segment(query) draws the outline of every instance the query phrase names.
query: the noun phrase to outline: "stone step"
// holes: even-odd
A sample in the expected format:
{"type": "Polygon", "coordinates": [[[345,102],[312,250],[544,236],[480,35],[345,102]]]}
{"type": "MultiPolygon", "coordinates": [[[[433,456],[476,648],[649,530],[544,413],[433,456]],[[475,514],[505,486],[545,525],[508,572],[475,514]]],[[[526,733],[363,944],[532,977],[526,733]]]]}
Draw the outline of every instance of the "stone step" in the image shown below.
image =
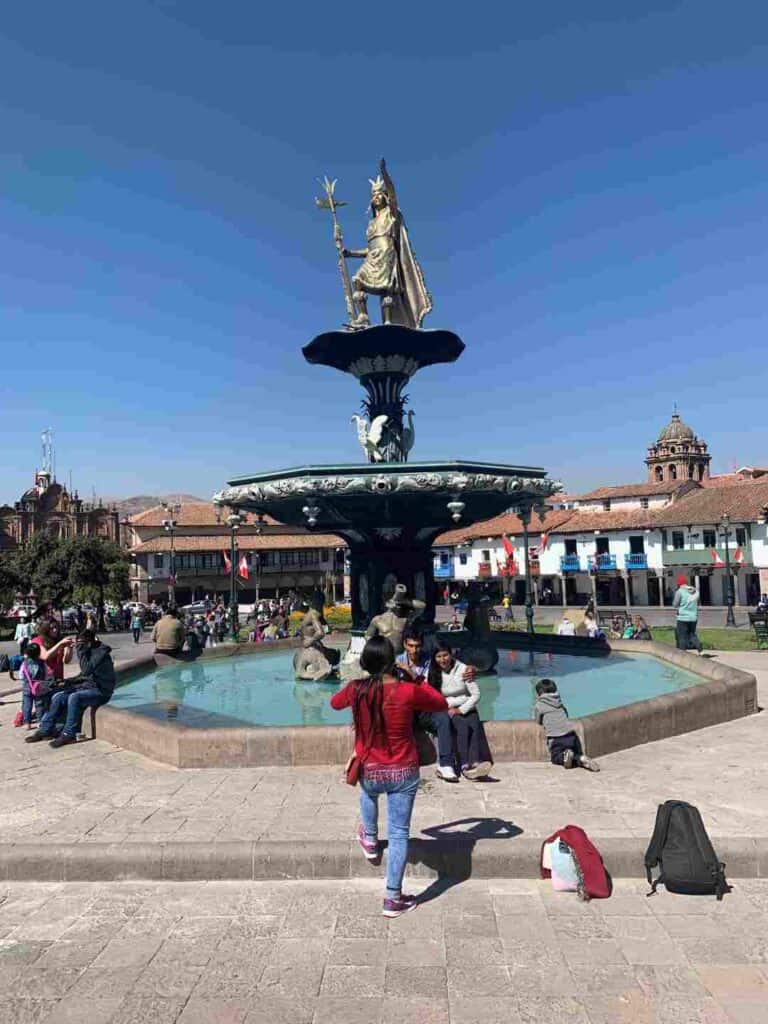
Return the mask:
{"type": "MultiPolygon", "coordinates": [[[[336,879],[384,876],[384,867],[366,862],[355,842],[331,841],[156,842],[108,844],[39,842],[0,845],[0,881],[116,881],[155,880],[178,881],[336,879]]],[[[499,840],[410,840],[409,875],[426,878],[537,878],[542,837],[521,836],[499,840]]],[[[716,838],[713,843],[729,878],[768,878],[768,838],[716,838]]],[[[591,836],[611,874],[617,878],[644,878],[644,856],[647,838],[591,836]]]]}

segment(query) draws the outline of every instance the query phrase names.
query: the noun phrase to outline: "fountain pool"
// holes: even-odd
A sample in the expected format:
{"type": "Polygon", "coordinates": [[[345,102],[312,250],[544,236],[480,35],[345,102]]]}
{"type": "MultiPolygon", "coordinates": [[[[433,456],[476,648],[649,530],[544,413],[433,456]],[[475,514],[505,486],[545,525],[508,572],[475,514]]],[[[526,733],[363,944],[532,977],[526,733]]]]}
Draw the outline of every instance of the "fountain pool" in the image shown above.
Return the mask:
{"type": "MultiPolygon", "coordinates": [[[[330,709],[329,700],[340,684],[295,682],[292,664],[293,651],[284,650],[260,654],[161,667],[118,688],[111,705],[156,719],[171,719],[191,728],[266,726],[337,725],[350,722],[349,712],[339,713],[330,709]]],[[[480,714],[485,721],[510,721],[531,718],[533,681],[546,675],[556,680],[571,715],[579,717],[684,689],[703,681],[694,673],[641,653],[624,653],[601,659],[551,654],[534,654],[511,651],[502,653],[497,675],[479,677],[481,695],[480,714]]]]}

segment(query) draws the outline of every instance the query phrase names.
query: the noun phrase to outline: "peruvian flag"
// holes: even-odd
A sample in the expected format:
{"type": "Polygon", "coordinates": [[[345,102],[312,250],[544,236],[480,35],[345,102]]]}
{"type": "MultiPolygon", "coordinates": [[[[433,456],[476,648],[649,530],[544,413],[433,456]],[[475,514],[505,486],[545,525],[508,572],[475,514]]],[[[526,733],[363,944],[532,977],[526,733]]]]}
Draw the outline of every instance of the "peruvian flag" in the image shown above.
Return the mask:
{"type": "Polygon", "coordinates": [[[249,572],[247,560],[246,556],[242,555],[238,565],[238,573],[240,577],[246,580],[249,578],[249,572]]]}
{"type": "Polygon", "coordinates": [[[223,551],[223,556],[225,568],[225,574],[228,575],[230,574],[232,567],[231,560],[227,552],[223,551]]]}
{"type": "Polygon", "coordinates": [[[739,545],[734,552],[733,561],[739,564],[743,564],[744,560],[743,550],[739,545]]]}
{"type": "Polygon", "coordinates": [[[714,567],[724,567],[725,563],[720,557],[718,551],[714,548],[712,548],[711,551],[712,562],[714,567]]]}
{"type": "Polygon", "coordinates": [[[548,544],[548,532],[542,532],[541,536],[540,551],[546,551],[548,544]]]}
{"type": "Polygon", "coordinates": [[[512,556],[513,558],[515,550],[513,545],[509,539],[506,535],[502,534],[502,541],[505,552],[508,557],[512,556]]]}

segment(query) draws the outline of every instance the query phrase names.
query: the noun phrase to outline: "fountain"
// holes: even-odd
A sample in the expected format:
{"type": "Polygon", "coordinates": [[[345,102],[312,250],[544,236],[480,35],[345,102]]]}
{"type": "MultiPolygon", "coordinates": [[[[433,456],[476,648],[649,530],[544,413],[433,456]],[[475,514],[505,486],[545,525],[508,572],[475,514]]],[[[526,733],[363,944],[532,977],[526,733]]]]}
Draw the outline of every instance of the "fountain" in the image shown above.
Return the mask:
{"type": "Polygon", "coordinates": [[[359,635],[382,610],[398,584],[424,606],[419,621],[428,627],[434,622],[435,604],[432,546],[436,536],[459,523],[469,525],[489,518],[515,506],[523,510],[538,506],[558,488],[541,468],[458,460],[419,463],[408,461],[415,442],[414,411],[406,411],[405,387],[417,372],[432,365],[455,362],[465,349],[458,335],[448,330],[427,330],[420,326],[433,305],[412,248],[394,187],[383,160],[378,178],[371,182],[371,218],[367,230],[367,249],[345,249],[336,212],[341,203],[335,196],[335,183],[325,179],[325,197],[316,203],[331,214],[348,318],[342,329],[320,334],[302,349],[308,363],[330,367],[355,377],[366,391],[363,406],[367,417],[353,416],[367,461],[362,464],[315,465],[234,478],[214,499],[235,509],[270,516],[286,524],[337,534],[348,544],[351,569],[351,605],[353,629],[359,635]],[[380,296],[383,323],[371,326],[367,303],[369,294],[380,296]],[[360,270],[350,279],[346,260],[357,257],[364,259],[360,270]]]}
{"type": "MultiPolygon", "coordinates": [[[[406,385],[423,367],[456,361],[465,347],[453,332],[421,328],[432,305],[399,208],[393,185],[382,161],[380,176],[373,182],[366,250],[346,250],[336,215],[335,183],[325,180],[326,196],[318,204],[331,213],[348,319],[342,330],[320,334],[303,349],[306,361],[352,374],[364,387],[366,417],[355,417],[366,460],[363,464],[308,466],[235,478],[215,499],[238,510],[270,515],[281,522],[342,536],[350,548],[353,639],[347,659],[361,648],[366,631],[397,637],[416,613],[427,631],[434,621],[435,589],[431,548],[436,536],[459,523],[473,524],[515,507],[524,517],[557,488],[542,469],[474,461],[410,462],[415,439],[413,411],[406,412],[406,385]],[[383,324],[370,325],[368,295],[381,297],[383,324]],[[363,258],[361,269],[350,279],[346,260],[363,258]]],[[[199,662],[171,665],[149,656],[121,669],[113,701],[98,712],[100,737],[178,767],[344,764],[350,752],[349,718],[330,711],[328,699],[338,683],[329,681],[340,652],[326,643],[314,598],[302,624],[302,645],[297,652],[293,642],[227,645],[201,653],[199,662]]],[[[547,753],[542,730],[531,721],[531,675],[546,674],[557,678],[586,751],[595,756],[756,712],[756,678],[655,643],[614,642],[609,656],[596,661],[566,650],[520,655],[507,634],[495,633],[492,645],[482,593],[470,601],[470,631],[449,634],[476,668],[489,668],[503,648],[497,676],[485,677],[480,709],[497,760],[541,760],[547,753]]]]}

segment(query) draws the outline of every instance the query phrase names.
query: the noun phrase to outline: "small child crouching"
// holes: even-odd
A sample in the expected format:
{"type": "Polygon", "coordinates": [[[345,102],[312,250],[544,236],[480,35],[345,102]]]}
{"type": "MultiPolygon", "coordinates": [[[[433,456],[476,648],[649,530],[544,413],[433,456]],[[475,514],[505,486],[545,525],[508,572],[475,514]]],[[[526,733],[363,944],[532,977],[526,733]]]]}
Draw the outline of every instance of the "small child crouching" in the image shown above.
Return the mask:
{"type": "Polygon", "coordinates": [[[596,772],[600,770],[598,764],[583,754],[580,741],[568,717],[567,710],[563,704],[555,682],[550,679],[542,679],[535,684],[537,698],[534,709],[534,717],[536,722],[544,727],[547,744],[549,749],[552,763],[559,764],[568,769],[578,765],[588,770],[596,772]]]}
{"type": "Polygon", "coordinates": [[[46,663],[40,659],[40,648],[37,643],[29,642],[26,647],[25,655],[20,668],[20,674],[22,682],[22,725],[26,725],[28,730],[32,728],[32,711],[34,707],[38,722],[48,707],[51,700],[53,685],[53,674],[46,663]]]}

